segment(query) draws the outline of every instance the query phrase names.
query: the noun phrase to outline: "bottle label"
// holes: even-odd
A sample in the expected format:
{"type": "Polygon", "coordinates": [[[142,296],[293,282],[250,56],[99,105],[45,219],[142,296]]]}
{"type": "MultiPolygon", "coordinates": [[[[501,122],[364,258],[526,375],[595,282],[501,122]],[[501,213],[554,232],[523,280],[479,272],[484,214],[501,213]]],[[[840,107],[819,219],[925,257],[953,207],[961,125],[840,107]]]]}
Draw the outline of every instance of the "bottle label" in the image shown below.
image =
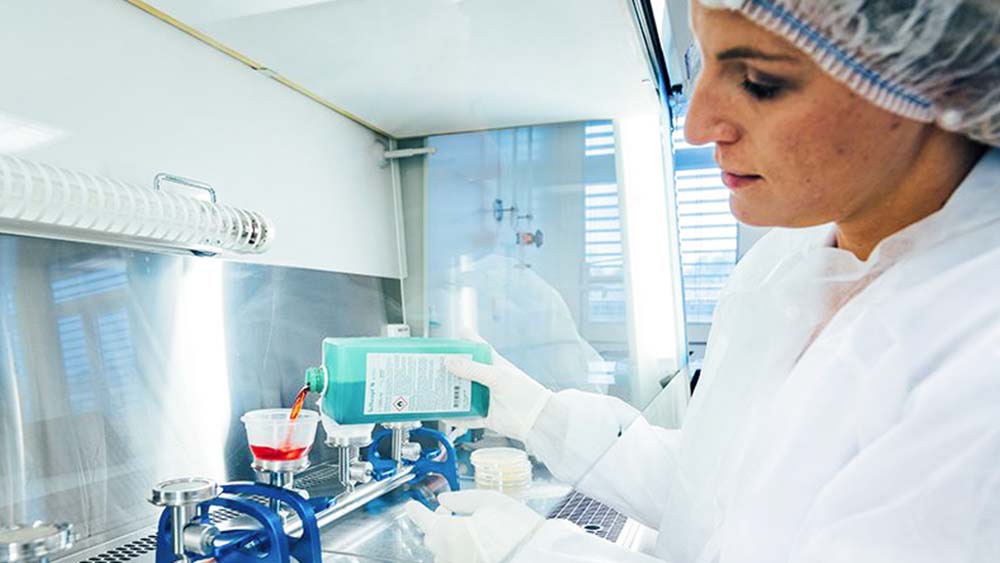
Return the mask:
{"type": "Polygon", "coordinates": [[[416,413],[455,413],[471,411],[471,382],[454,376],[444,366],[445,359],[452,355],[473,359],[471,354],[417,354],[395,353],[368,353],[366,357],[366,380],[364,414],[369,415],[416,413]]]}

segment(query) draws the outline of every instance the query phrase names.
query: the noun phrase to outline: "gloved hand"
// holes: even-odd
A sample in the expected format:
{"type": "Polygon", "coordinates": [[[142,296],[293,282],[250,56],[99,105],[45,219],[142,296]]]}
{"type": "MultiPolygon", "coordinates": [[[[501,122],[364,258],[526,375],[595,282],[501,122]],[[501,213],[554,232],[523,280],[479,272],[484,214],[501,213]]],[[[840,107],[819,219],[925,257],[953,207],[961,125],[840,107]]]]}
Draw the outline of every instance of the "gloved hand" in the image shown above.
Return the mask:
{"type": "MultiPolygon", "coordinates": [[[[455,357],[448,358],[444,365],[455,376],[477,382],[489,388],[490,392],[490,402],[488,415],[485,420],[485,426],[498,433],[517,440],[523,441],[553,393],[504,358],[492,349],[492,365],[482,364],[465,358],[455,357]]],[[[462,335],[467,339],[482,342],[478,335],[466,333],[462,335]]],[[[456,425],[463,425],[459,420],[456,425]]]]}
{"type": "Polygon", "coordinates": [[[503,560],[543,522],[543,518],[521,502],[496,491],[482,490],[469,490],[442,494],[437,497],[441,505],[434,513],[418,502],[410,501],[405,508],[407,515],[425,534],[424,544],[434,555],[435,563],[497,563],[503,560]]]}

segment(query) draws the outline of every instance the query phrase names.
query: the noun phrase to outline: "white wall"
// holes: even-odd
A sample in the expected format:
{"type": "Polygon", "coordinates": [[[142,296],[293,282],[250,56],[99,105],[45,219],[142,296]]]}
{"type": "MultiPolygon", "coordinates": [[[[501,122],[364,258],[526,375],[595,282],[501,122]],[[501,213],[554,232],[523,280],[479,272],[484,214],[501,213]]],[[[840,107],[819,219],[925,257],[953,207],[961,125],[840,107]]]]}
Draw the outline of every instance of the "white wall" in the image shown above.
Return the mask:
{"type": "Polygon", "coordinates": [[[574,0],[570,2],[523,0],[482,1],[430,0],[305,1],[296,0],[146,0],[158,8],[194,26],[373,123],[377,127],[401,138],[465,131],[504,128],[528,124],[565,122],[654,111],[658,103],[627,0],[574,0]],[[380,96],[370,95],[372,85],[379,89],[380,96]]]}
{"type": "Polygon", "coordinates": [[[271,80],[121,0],[7,0],[0,3],[0,144],[18,156],[149,186],[155,173],[167,171],[213,183],[223,202],[264,212],[276,225],[278,238],[270,251],[252,261],[391,277],[401,275],[391,170],[379,168],[381,149],[373,133],[271,80]],[[11,122],[35,124],[35,137],[56,134],[47,144],[14,151],[11,147],[26,137],[3,132],[11,122]]]}
{"type": "Polygon", "coordinates": [[[688,48],[694,44],[694,36],[689,24],[689,0],[667,0],[662,14],[663,18],[663,24],[660,30],[660,40],[668,68],[668,73],[673,84],[683,84],[685,96],[689,94],[694,85],[687,83],[684,56],[688,48]]]}

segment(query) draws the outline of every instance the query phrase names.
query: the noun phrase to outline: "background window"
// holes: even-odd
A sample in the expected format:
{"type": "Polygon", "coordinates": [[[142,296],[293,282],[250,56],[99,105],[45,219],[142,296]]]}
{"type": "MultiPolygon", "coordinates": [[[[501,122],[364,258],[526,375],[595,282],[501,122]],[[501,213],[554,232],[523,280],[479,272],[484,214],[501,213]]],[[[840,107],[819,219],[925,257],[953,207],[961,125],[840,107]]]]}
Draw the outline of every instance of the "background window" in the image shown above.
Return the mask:
{"type": "Polygon", "coordinates": [[[681,106],[676,112],[673,133],[674,165],[686,319],[687,323],[710,323],[722,288],[736,264],[738,248],[738,223],[729,211],[728,191],[721,180],[721,172],[713,160],[714,145],[693,146],[685,142],[683,132],[686,107],[681,106]]]}
{"type": "MultiPolygon", "coordinates": [[[[585,244],[584,259],[586,263],[586,291],[587,321],[594,323],[624,323],[626,319],[626,294],[624,284],[624,261],[618,187],[617,182],[584,184],[584,227],[585,244]]],[[[615,150],[612,124],[608,122],[591,122],[586,125],[584,140],[585,158],[613,155],[615,150]]]]}

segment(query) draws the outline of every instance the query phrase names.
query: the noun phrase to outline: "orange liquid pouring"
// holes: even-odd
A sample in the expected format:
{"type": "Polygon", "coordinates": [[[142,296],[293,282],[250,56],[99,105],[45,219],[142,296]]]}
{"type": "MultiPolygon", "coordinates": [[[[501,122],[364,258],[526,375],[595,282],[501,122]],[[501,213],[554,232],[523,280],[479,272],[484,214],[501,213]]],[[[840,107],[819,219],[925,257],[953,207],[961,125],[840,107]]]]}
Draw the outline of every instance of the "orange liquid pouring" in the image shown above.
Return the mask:
{"type": "MultiPolygon", "coordinates": [[[[273,448],[254,446],[250,446],[256,458],[271,461],[288,461],[298,459],[307,453],[308,447],[293,448],[291,444],[293,427],[290,427],[280,448],[273,448]]],[[[300,414],[305,400],[309,390],[309,386],[303,386],[297,394],[293,402],[289,416],[289,421],[295,421],[300,414]]]]}
{"type": "Polygon", "coordinates": [[[298,393],[292,405],[289,420],[297,420],[309,391],[309,386],[303,386],[298,393]]]}

